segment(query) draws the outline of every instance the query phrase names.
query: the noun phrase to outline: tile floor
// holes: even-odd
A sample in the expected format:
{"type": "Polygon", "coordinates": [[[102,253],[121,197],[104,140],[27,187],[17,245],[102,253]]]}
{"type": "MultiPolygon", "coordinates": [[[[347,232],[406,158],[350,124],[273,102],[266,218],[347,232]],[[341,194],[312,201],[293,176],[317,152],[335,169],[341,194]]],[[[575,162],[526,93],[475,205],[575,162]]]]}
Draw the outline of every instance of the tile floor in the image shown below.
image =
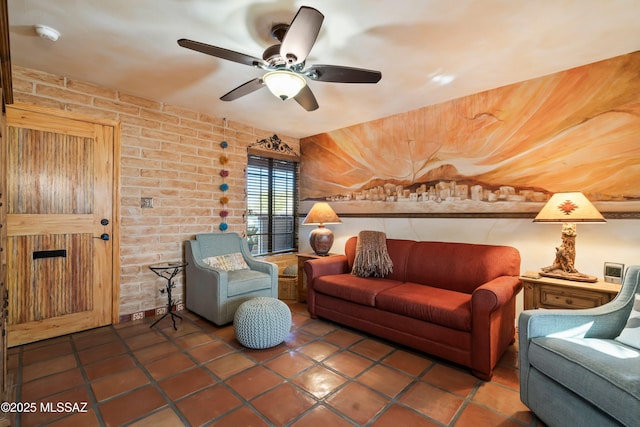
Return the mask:
{"type": "Polygon", "coordinates": [[[290,426],[294,427],[391,426],[543,426],[519,400],[516,345],[512,346],[504,355],[491,382],[480,381],[463,368],[326,321],[310,319],[304,304],[290,303],[293,321],[292,331],[283,344],[267,350],[247,350],[236,341],[232,326],[218,327],[187,311],[181,313],[184,318],[174,331],[169,316],[150,329],[153,318],[95,329],[9,349],[9,374],[15,384],[13,401],[28,404],[34,411],[15,414],[12,425],[21,426],[218,426],[290,426]]]}

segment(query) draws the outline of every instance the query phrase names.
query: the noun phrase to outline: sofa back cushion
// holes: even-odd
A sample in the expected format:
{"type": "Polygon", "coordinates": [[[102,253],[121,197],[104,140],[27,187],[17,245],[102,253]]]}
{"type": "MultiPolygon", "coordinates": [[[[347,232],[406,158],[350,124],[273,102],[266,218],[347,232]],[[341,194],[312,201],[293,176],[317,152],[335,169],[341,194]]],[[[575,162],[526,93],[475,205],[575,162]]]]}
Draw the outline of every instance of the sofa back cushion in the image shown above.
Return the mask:
{"type": "Polygon", "coordinates": [[[520,271],[520,255],[517,249],[507,246],[443,242],[416,242],[412,247],[407,261],[406,274],[406,281],[467,293],[471,293],[479,286],[499,276],[518,276],[520,271]]]}
{"type": "MultiPolygon", "coordinates": [[[[411,240],[387,239],[387,251],[393,263],[393,271],[384,277],[391,280],[405,281],[405,276],[408,257],[412,247],[415,242],[411,240]]],[[[353,268],[356,253],[357,241],[357,237],[355,236],[349,238],[345,244],[345,256],[346,254],[350,272],[353,268]]]]}

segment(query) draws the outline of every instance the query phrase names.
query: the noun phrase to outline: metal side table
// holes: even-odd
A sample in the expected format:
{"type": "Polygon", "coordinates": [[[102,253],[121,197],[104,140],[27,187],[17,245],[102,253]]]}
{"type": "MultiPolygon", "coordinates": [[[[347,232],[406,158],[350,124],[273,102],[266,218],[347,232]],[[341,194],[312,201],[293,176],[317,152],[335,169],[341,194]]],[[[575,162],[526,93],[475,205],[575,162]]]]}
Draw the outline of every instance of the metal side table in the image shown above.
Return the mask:
{"type": "Polygon", "coordinates": [[[154,326],[168,315],[170,315],[173,323],[174,330],[177,330],[175,319],[176,317],[182,319],[180,315],[174,312],[173,309],[178,301],[174,301],[172,298],[172,290],[175,286],[172,281],[175,276],[184,269],[188,263],[180,262],[165,262],[161,263],[155,264],[149,266],[149,269],[159,276],[165,278],[167,282],[166,288],[160,290],[161,294],[166,292],[167,296],[167,310],[164,315],[155,321],[150,327],[154,326]]]}

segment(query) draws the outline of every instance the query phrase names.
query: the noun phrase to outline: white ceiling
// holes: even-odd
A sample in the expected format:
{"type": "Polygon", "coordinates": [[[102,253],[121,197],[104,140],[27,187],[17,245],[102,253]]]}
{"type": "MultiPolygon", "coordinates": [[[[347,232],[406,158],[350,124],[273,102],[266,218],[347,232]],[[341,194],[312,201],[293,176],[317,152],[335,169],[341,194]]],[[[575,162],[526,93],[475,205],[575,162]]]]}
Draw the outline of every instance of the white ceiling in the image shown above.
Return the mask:
{"type": "Polygon", "coordinates": [[[402,112],[640,50],[640,0],[271,0],[8,0],[12,63],[120,90],[138,96],[177,105],[288,136],[305,137],[402,112]],[[301,5],[314,7],[326,16],[320,34],[306,62],[381,70],[383,79],[376,85],[309,82],[321,108],[309,113],[292,100],[281,102],[265,88],[230,103],[218,98],[242,83],[263,75],[263,70],[209,56],[177,46],[177,38],[187,38],[261,58],[264,49],[275,42],[269,35],[273,23],[290,22],[301,5]],[[32,25],[41,23],[55,28],[62,34],[57,43],[37,36],[32,25]]]}

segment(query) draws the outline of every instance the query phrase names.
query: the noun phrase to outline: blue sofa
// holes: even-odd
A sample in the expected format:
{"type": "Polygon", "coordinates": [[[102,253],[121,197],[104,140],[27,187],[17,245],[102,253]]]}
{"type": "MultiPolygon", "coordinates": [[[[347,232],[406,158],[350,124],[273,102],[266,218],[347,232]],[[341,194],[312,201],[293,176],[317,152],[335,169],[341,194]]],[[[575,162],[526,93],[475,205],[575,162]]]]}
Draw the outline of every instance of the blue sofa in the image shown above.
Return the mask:
{"type": "Polygon", "coordinates": [[[620,292],[614,300],[597,308],[577,310],[528,310],[521,313],[518,323],[519,330],[520,386],[521,399],[548,427],[563,426],[597,427],[610,426],[640,426],[640,349],[625,345],[615,339],[625,326],[634,303],[635,294],[640,292],[640,266],[632,266],[627,269],[620,292]]]}

